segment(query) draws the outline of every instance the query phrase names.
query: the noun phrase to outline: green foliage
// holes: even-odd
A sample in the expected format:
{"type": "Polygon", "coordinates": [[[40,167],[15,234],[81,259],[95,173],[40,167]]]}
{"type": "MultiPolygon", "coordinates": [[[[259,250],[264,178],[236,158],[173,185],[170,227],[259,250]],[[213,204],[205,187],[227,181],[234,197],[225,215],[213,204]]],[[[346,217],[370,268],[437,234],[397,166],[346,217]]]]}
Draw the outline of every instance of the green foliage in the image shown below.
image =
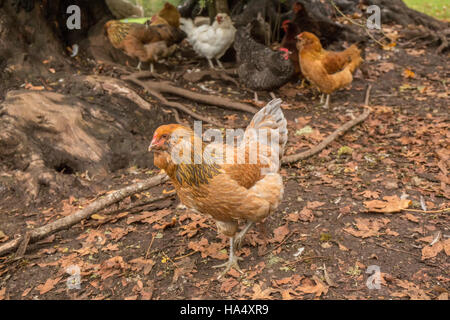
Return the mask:
{"type": "Polygon", "coordinates": [[[406,5],[409,7],[426,14],[434,17],[438,19],[450,21],[449,4],[449,0],[405,0],[406,5]]]}
{"type": "Polygon", "coordinates": [[[208,4],[213,2],[215,0],[199,0],[199,4],[201,8],[205,8],[208,4]]]}

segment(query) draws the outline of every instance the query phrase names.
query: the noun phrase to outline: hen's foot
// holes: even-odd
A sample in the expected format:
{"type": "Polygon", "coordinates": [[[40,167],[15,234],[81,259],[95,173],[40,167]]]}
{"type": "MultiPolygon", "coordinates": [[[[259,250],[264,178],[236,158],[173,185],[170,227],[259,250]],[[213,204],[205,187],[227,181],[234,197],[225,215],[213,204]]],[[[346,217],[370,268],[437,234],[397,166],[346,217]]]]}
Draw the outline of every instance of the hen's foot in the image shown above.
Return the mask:
{"type": "Polygon", "coordinates": [[[225,268],[218,278],[219,279],[229,272],[228,271],[233,267],[236,270],[242,274],[243,274],[243,272],[240,267],[238,263],[239,260],[243,260],[243,258],[238,257],[235,255],[234,255],[230,257],[230,258],[226,263],[214,266],[212,267],[215,268],[220,268],[225,267],[225,268]]]}
{"type": "Polygon", "coordinates": [[[215,59],[220,69],[224,69],[224,68],[220,60],[216,58],[217,59],[215,59]]]}
{"type": "Polygon", "coordinates": [[[242,246],[243,241],[246,234],[253,224],[253,222],[248,222],[244,228],[234,237],[233,246],[236,250],[240,250],[242,246]]]}

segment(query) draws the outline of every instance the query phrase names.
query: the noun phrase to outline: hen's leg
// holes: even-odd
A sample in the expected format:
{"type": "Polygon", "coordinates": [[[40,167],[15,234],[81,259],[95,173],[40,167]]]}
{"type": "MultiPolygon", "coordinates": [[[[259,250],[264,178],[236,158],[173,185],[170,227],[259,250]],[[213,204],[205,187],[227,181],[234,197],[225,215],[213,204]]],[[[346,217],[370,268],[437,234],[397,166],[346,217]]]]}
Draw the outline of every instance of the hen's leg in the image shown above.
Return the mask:
{"type": "Polygon", "coordinates": [[[215,59],[216,61],[219,67],[219,68],[224,69],[224,68],[220,60],[216,58],[215,59]]]}
{"type": "Polygon", "coordinates": [[[321,94],[320,100],[320,104],[323,104],[324,102],[325,94],[321,94]]]}
{"type": "Polygon", "coordinates": [[[141,64],[142,64],[140,60],[137,66],[137,68],[140,72],[141,70],[141,64]]]}
{"type": "Polygon", "coordinates": [[[243,273],[238,264],[239,259],[240,260],[244,260],[242,258],[238,257],[234,254],[234,237],[230,237],[230,248],[229,259],[226,263],[219,265],[213,266],[213,268],[218,268],[225,267],[225,270],[219,275],[219,279],[227,273],[231,268],[232,267],[234,268],[241,273],[243,273]]]}
{"type": "Polygon", "coordinates": [[[260,104],[259,103],[258,95],[256,91],[254,91],[254,100],[256,104],[260,104]]]}
{"type": "Polygon", "coordinates": [[[209,59],[207,59],[210,66],[210,68],[215,69],[214,64],[213,66],[212,60],[208,58],[209,59]]]}
{"type": "Polygon", "coordinates": [[[153,73],[154,73],[154,65],[152,61],[150,64],[150,72],[153,73]]]}
{"type": "Polygon", "coordinates": [[[246,234],[251,227],[251,226],[255,223],[251,221],[246,224],[246,225],[234,238],[234,245],[237,251],[238,250],[242,247],[242,242],[246,234]]]}
{"type": "Polygon", "coordinates": [[[327,94],[326,99],[326,101],[324,105],[322,106],[325,108],[329,108],[330,96],[330,94],[327,94]]]}

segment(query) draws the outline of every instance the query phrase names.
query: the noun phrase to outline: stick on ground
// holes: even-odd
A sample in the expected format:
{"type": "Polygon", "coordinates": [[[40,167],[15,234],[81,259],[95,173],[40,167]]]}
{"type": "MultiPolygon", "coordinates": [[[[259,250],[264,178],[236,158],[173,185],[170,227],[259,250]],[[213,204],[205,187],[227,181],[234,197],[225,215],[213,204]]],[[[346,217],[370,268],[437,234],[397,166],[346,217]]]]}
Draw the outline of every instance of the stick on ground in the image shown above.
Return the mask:
{"type": "MultiPolygon", "coordinates": [[[[83,209],[73,214],[57,220],[35,229],[31,231],[24,238],[23,236],[8,242],[0,246],[0,256],[15,250],[25,241],[32,243],[44,238],[58,231],[69,228],[71,226],[78,223],[82,220],[88,218],[95,213],[133,194],[144,191],[154,186],[161,184],[168,180],[167,174],[160,174],[142,182],[121,189],[107,195],[106,196],[95,201],[83,209]]],[[[27,248],[21,248],[20,254],[24,254],[27,248]]]]}
{"type": "Polygon", "coordinates": [[[365,105],[366,109],[360,116],[347,122],[342,126],[337,129],[320,143],[314,147],[306,151],[297,154],[286,156],[282,158],[282,163],[285,164],[293,163],[307,158],[318,153],[328,146],[332,142],[340,136],[351,128],[360,123],[364,121],[370,114],[371,110],[368,105],[369,103],[369,98],[371,89],[371,85],[369,85],[366,92],[365,101],[365,105]]]}

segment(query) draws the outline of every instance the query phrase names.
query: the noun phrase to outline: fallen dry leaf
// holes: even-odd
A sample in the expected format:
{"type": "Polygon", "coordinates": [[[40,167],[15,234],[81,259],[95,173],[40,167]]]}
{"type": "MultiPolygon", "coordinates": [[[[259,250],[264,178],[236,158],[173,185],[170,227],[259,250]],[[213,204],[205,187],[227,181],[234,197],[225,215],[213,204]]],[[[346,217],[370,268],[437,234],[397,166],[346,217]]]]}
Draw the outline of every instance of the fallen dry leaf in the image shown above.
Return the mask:
{"type": "Polygon", "coordinates": [[[366,238],[373,236],[377,236],[380,235],[379,230],[390,222],[390,220],[385,218],[381,219],[372,219],[356,218],[355,227],[356,225],[357,231],[353,227],[349,227],[342,229],[346,232],[357,237],[366,238]]]}
{"type": "Polygon", "coordinates": [[[42,295],[52,290],[57,283],[63,278],[61,277],[57,277],[59,278],[53,279],[49,278],[45,283],[37,286],[36,289],[39,290],[40,295],[42,295]]]}
{"type": "Polygon", "coordinates": [[[423,248],[422,249],[422,256],[421,260],[424,260],[432,258],[437,256],[437,254],[443,250],[444,250],[444,246],[442,242],[443,241],[438,241],[432,246],[430,246],[428,245],[423,248]]]}
{"type": "Polygon", "coordinates": [[[328,290],[329,287],[315,275],[310,279],[305,279],[300,286],[299,286],[294,290],[299,291],[300,291],[307,294],[314,293],[316,297],[320,297],[323,294],[327,294],[328,290]]]}
{"type": "Polygon", "coordinates": [[[239,283],[236,279],[232,278],[227,278],[222,284],[220,290],[226,292],[224,293],[229,293],[235,286],[239,284],[239,283]]]}
{"type": "Polygon", "coordinates": [[[255,300],[265,300],[272,299],[271,294],[273,293],[273,289],[271,288],[267,288],[263,290],[261,289],[261,285],[259,284],[255,284],[253,288],[253,292],[252,299],[255,300]]]}
{"type": "Polygon", "coordinates": [[[444,241],[442,241],[444,248],[444,250],[447,256],[450,256],[450,238],[444,241]]]}
{"type": "Polygon", "coordinates": [[[377,200],[365,201],[364,204],[367,208],[369,212],[390,213],[400,212],[402,210],[408,208],[412,201],[407,199],[401,199],[397,196],[386,196],[382,198],[386,201],[377,200]]]}
{"type": "Polygon", "coordinates": [[[403,218],[413,222],[417,223],[419,222],[419,218],[409,213],[405,214],[401,217],[403,218]]]}
{"type": "Polygon", "coordinates": [[[274,230],[274,238],[270,241],[273,242],[279,242],[283,241],[285,237],[289,234],[289,229],[287,224],[284,225],[279,227],[274,230]]]}

